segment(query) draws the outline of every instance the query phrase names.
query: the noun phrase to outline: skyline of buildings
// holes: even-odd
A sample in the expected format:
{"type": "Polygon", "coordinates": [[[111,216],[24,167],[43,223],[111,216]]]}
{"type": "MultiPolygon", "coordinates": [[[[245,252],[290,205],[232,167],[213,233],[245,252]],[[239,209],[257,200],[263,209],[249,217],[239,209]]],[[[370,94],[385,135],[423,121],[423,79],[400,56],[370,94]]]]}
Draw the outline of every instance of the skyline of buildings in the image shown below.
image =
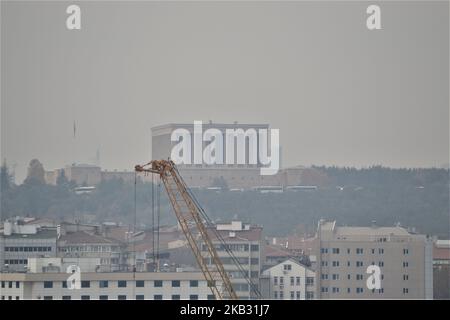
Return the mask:
{"type": "MultiPolygon", "coordinates": [[[[353,227],[337,226],[335,221],[320,221],[315,236],[307,238],[292,236],[281,238],[263,237],[262,226],[246,224],[241,221],[233,221],[215,225],[251,282],[263,298],[285,300],[334,299],[430,299],[434,298],[448,299],[450,248],[448,241],[438,240],[411,232],[402,227],[383,227],[374,225],[370,227],[353,227]],[[369,265],[378,265],[381,270],[381,289],[369,290],[366,285],[367,276],[366,270],[369,265]]],[[[110,224],[94,225],[70,223],[57,223],[48,219],[27,219],[17,221],[5,221],[0,231],[2,273],[0,274],[2,299],[68,299],[107,299],[151,299],[211,299],[210,290],[190,289],[190,280],[200,280],[195,274],[201,274],[182,234],[176,226],[163,228],[155,262],[155,249],[151,242],[152,231],[146,230],[130,231],[129,227],[110,224]],[[90,281],[89,287],[69,292],[62,282],[70,275],[66,273],[67,268],[74,265],[80,266],[83,281],[90,281]],[[162,289],[155,289],[154,282],[165,278],[162,289]]],[[[213,239],[216,249],[239,297],[243,299],[257,298],[247,281],[223,248],[223,244],[213,239]]]]}

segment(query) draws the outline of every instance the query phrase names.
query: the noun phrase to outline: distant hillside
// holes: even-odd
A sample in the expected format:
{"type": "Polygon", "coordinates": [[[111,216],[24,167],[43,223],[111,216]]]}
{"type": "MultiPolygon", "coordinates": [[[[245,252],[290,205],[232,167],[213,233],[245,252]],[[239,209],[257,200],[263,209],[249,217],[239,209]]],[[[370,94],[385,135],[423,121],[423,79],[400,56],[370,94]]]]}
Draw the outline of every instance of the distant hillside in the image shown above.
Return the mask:
{"type": "MultiPolygon", "coordinates": [[[[368,225],[375,219],[378,225],[393,225],[399,222],[406,227],[415,227],[418,232],[437,235],[443,238],[449,238],[449,171],[445,169],[393,169],[378,167],[363,169],[327,167],[314,167],[315,172],[320,172],[321,187],[314,191],[288,191],[278,194],[270,193],[264,194],[254,191],[239,192],[200,190],[195,191],[196,196],[209,216],[214,219],[227,220],[237,218],[263,225],[266,235],[283,235],[294,232],[299,225],[313,232],[319,218],[337,219],[339,224],[356,225],[368,225]]],[[[82,219],[86,216],[93,216],[99,221],[120,221],[124,223],[132,223],[134,215],[134,185],[117,180],[101,183],[92,194],[77,195],[73,191],[70,183],[61,179],[56,187],[47,185],[38,180],[30,179],[17,187],[8,181],[8,170],[3,166],[2,171],[1,205],[2,219],[15,215],[45,217],[52,217],[62,219],[82,219]]],[[[150,227],[152,219],[151,185],[139,183],[137,187],[137,198],[136,209],[138,222],[150,227]]],[[[161,189],[161,224],[175,223],[175,219],[169,206],[163,189],[161,189]]],[[[314,183],[314,177],[310,178],[309,184],[314,183]]]]}

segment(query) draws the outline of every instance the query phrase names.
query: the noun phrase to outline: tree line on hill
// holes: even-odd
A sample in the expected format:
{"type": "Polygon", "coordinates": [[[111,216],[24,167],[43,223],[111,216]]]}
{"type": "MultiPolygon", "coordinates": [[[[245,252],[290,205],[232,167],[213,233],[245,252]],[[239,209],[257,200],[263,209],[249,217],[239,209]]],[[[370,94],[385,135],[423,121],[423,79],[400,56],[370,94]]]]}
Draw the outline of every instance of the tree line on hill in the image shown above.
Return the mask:
{"type": "MultiPolygon", "coordinates": [[[[363,169],[331,167],[313,167],[326,177],[327,184],[315,190],[303,191],[286,191],[282,193],[260,193],[255,191],[232,192],[227,190],[223,181],[218,182],[225,189],[221,192],[210,190],[192,190],[208,215],[215,221],[227,221],[234,219],[263,225],[265,235],[284,235],[299,231],[313,233],[320,218],[337,220],[340,225],[369,226],[374,219],[381,226],[391,226],[399,223],[406,227],[413,227],[419,232],[449,239],[449,170],[436,168],[424,169],[395,169],[377,166],[363,169]]],[[[31,161],[27,177],[22,184],[16,185],[7,165],[3,164],[1,168],[1,183],[0,194],[2,219],[15,216],[49,217],[59,220],[83,220],[85,216],[93,217],[97,222],[114,221],[131,224],[136,216],[139,226],[149,228],[160,217],[159,225],[174,224],[176,220],[168,201],[163,187],[137,181],[136,185],[117,179],[101,182],[92,193],[79,195],[74,192],[76,185],[73,181],[68,181],[63,172],[58,176],[56,185],[45,184],[43,168],[39,161],[31,161]],[[160,209],[152,206],[160,194],[160,209]]]]}

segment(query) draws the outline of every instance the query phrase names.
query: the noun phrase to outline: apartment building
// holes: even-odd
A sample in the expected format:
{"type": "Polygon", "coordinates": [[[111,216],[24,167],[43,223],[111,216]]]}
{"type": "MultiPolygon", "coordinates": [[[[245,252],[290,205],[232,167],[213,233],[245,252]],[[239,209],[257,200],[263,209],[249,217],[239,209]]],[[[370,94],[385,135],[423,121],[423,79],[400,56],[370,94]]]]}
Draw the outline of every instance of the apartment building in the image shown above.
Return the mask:
{"type": "Polygon", "coordinates": [[[434,245],[433,252],[433,299],[443,299],[447,300],[450,299],[450,240],[437,240],[434,245]]]}
{"type": "MultiPolygon", "coordinates": [[[[232,284],[239,298],[243,299],[247,299],[255,297],[255,293],[251,286],[246,279],[243,273],[249,278],[253,287],[259,290],[259,280],[261,268],[261,255],[262,233],[262,227],[254,225],[246,224],[240,221],[233,221],[230,223],[222,223],[215,226],[217,232],[220,236],[227,244],[228,248],[231,249],[235,257],[241,266],[242,270],[235,264],[233,259],[229,255],[221,241],[217,238],[215,233],[210,229],[208,232],[216,248],[218,254],[224,266],[225,271],[229,274],[232,284]]],[[[207,250],[203,246],[202,250],[207,250]]],[[[212,264],[209,259],[208,263],[212,264]]]]}
{"type": "Polygon", "coordinates": [[[134,273],[130,272],[98,273],[81,273],[81,289],[71,289],[67,285],[67,280],[70,274],[64,273],[0,273],[0,279],[1,287],[0,292],[1,300],[120,300],[201,300],[214,299],[212,292],[201,272],[146,272],[134,273]]]}
{"type": "Polygon", "coordinates": [[[109,238],[89,231],[77,231],[73,232],[62,233],[58,239],[57,250],[57,256],[64,258],[100,258],[100,264],[99,269],[102,271],[107,271],[111,272],[116,271],[123,271],[127,268],[126,263],[127,255],[126,248],[126,244],[118,240],[109,238]]]}
{"type": "Polygon", "coordinates": [[[315,272],[294,259],[288,259],[263,271],[261,277],[261,291],[263,298],[267,299],[284,300],[311,300],[315,298],[315,272]],[[263,285],[264,281],[268,284],[263,285]]]}
{"type": "Polygon", "coordinates": [[[57,233],[56,228],[47,228],[36,225],[27,225],[21,220],[15,221],[5,221],[2,232],[0,234],[0,264],[1,272],[25,272],[27,269],[28,259],[34,257],[56,257],[56,251],[57,233]]]}
{"type": "Polygon", "coordinates": [[[316,276],[317,280],[316,291],[319,298],[324,299],[432,299],[433,295],[432,254],[432,240],[424,235],[414,234],[399,226],[393,227],[378,227],[375,223],[370,227],[338,227],[335,222],[328,222],[321,220],[318,226],[317,236],[318,238],[316,250],[317,261],[316,276]],[[366,273],[367,268],[372,265],[379,266],[381,285],[379,289],[370,289],[366,283],[368,278],[371,274],[366,273]]]}

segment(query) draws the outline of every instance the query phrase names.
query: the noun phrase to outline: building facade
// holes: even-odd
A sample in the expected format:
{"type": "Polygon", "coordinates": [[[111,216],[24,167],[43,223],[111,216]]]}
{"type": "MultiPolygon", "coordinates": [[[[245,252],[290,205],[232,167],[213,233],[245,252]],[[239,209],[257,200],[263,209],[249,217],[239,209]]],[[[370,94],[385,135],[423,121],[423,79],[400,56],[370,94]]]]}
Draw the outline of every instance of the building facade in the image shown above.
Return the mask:
{"type": "Polygon", "coordinates": [[[1,300],[181,300],[201,300],[214,299],[212,292],[201,272],[142,272],[134,273],[130,272],[98,273],[81,273],[81,289],[71,289],[67,285],[67,280],[70,274],[64,273],[52,273],[0,273],[1,293],[1,300]]]}
{"type": "Polygon", "coordinates": [[[280,263],[267,269],[262,272],[261,282],[267,281],[267,285],[261,285],[263,298],[267,299],[284,300],[310,300],[315,299],[315,272],[307,267],[292,259],[288,259],[280,263]]]}
{"type": "Polygon", "coordinates": [[[316,274],[317,282],[316,291],[319,298],[324,299],[432,299],[433,295],[432,254],[432,240],[423,235],[414,234],[401,227],[379,227],[375,225],[371,227],[338,227],[335,222],[328,222],[321,220],[318,225],[316,254],[317,260],[316,274]],[[380,279],[381,285],[379,289],[370,288],[366,283],[369,276],[367,269],[370,265],[378,266],[380,270],[380,279]]]}
{"type": "MultiPolygon", "coordinates": [[[[240,299],[246,299],[253,298],[257,295],[254,289],[259,292],[259,280],[261,268],[261,259],[262,227],[243,223],[240,221],[233,221],[230,223],[217,224],[215,228],[217,232],[224,241],[228,247],[233,253],[240,265],[240,269],[236,264],[234,260],[225,249],[223,244],[212,230],[208,230],[209,234],[226,271],[229,276],[234,289],[240,299]],[[250,284],[247,279],[251,280],[250,284]]],[[[202,248],[204,252],[207,248],[202,248]]]]}
{"type": "Polygon", "coordinates": [[[1,272],[23,272],[27,271],[29,258],[38,257],[56,257],[56,251],[57,233],[56,228],[42,228],[38,225],[27,225],[20,221],[5,221],[3,231],[0,235],[0,260],[1,272]]]}

